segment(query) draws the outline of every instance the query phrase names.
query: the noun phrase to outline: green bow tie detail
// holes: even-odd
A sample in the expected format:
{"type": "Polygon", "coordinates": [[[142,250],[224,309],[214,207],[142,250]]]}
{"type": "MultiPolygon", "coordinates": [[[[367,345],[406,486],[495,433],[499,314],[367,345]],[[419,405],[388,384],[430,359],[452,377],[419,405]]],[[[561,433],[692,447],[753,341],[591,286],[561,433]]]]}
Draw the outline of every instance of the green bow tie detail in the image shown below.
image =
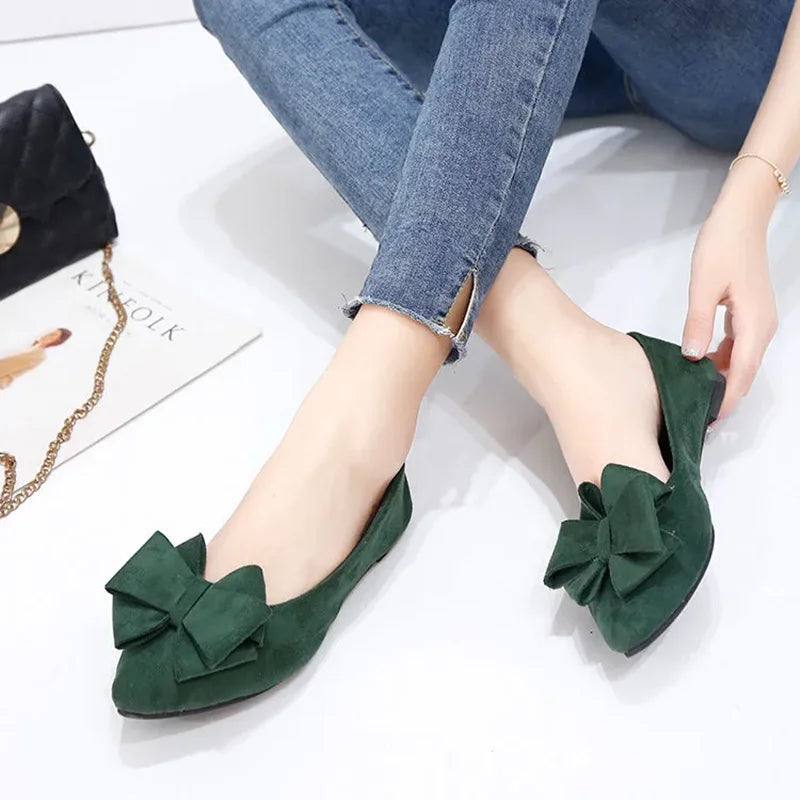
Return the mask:
{"type": "Polygon", "coordinates": [[[597,598],[607,576],[618,598],[624,600],[647,579],[672,555],[679,543],[673,532],[662,529],[658,513],[672,489],[653,476],[632,468],[611,464],[604,469],[600,488],[591,483],[584,483],[578,488],[582,506],[580,520],[569,520],[562,523],[556,545],[545,575],[545,584],[551,588],[563,587],[578,605],[587,605],[597,598]]]}
{"type": "Polygon", "coordinates": [[[254,661],[264,640],[265,624],[272,612],[265,602],[265,586],[261,569],[256,566],[241,567],[214,584],[201,577],[205,567],[205,544],[201,535],[175,548],[163,534],[156,532],[104,587],[113,595],[113,624],[115,647],[125,649],[142,645],[164,634],[171,628],[178,630],[174,640],[174,665],[176,681],[183,681],[254,661]]]}

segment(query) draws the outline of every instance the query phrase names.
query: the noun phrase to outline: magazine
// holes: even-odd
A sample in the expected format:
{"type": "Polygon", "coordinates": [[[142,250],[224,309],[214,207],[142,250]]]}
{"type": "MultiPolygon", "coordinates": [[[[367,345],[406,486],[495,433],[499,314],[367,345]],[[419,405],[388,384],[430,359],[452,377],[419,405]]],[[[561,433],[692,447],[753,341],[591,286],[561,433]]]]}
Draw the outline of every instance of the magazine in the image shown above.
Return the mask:
{"type": "MultiPolygon", "coordinates": [[[[31,479],[65,418],[90,397],[98,355],[116,320],[101,272],[102,257],[99,253],[51,275],[0,301],[0,450],[17,456],[18,487],[31,479]]],[[[134,262],[118,250],[112,263],[117,289],[128,314],[128,323],[111,357],[103,399],[87,417],[77,423],[71,439],[61,447],[59,465],[223,360],[260,335],[259,328],[233,311],[183,285],[174,284],[134,262]]]]}

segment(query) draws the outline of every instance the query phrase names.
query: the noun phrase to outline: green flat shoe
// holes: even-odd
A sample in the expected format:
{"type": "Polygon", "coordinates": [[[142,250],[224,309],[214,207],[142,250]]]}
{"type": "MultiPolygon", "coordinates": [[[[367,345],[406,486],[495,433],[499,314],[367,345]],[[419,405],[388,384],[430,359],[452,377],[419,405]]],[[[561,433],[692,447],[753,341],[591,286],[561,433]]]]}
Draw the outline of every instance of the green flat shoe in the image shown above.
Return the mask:
{"type": "Polygon", "coordinates": [[[581,506],[580,519],[564,521],[543,582],[552,589],[563,587],[577,604],[588,606],[602,636],[611,648],[631,656],[648,646],[674,621],[700,583],[711,557],[714,534],[708,505],[701,486],[700,463],[707,428],[717,417],[725,389],[725,381],[708,358],[694,364],[683,357],[678,346],[631,332],[649,359],[662,405],[661,450],[671,474],[666,483],[643,471],[612,463],[603,470],[600,487],[586,481],[578,489],[581,506]]]}
{"type": "Polygon", "coordinates": [[[159,718],[216,708],[263,693],[299,670],[316,653],[346,598],[367,571],[387,554],[407,527],[412,506],[407,482],[402,468],[389,485],[375,514],[352,553],[330,575],[303,595],[275,606],[268,606],[262,569],[254,565],[241,567],[213,584],[204,579],[206,548],[202,534],[174,547],[162,533],[156,532],[105,586],[113,596],[113,626],[115,646],[122,651],[112,689],[113,702],[124,717],[159,718]]]}

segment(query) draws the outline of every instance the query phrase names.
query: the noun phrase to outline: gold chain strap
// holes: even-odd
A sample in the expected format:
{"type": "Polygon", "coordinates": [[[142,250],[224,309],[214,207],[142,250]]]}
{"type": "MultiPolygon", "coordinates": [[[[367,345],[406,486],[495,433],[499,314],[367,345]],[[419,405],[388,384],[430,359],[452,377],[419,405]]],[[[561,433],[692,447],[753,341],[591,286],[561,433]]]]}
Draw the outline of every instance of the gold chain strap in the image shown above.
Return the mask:
{"type": "Polygon", "coordinates": [[[9,453],[0,452],[0,461],[4,468],[5,476],[0,497],[0,519],[6,517],[39,490],[49,476],[54,466],[61,446],[68,441],[77,422],[87,416],[100,400],[105,388],[105,378],[111,354],[123,331],[127,322],[127,312],[118,295],[110,265],[112,257],[112,246],[108,243],[103,250],[102,275],[108,287],[108,298],[117,315],[117,321],[107,338],[100,354],[94,376],[94,385],[92,393],[88,400],[73,411],[65,421],[57,436],[49,445],[40,469],[30,482],[15,490],[16,482],[16,458],[9,453]]]}

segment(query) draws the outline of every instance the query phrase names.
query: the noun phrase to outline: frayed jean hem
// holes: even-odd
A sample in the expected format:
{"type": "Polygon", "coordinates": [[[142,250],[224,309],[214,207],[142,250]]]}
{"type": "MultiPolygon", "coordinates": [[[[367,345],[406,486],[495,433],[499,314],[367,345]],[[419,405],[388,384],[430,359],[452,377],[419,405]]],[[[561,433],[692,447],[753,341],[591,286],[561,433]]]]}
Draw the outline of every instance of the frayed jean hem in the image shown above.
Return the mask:
{"type": "MultiPolygon", "coordinates": [[[[402,314],[425,326],[435,334],[449,337],[452,345],[444,364],[451,364],[465,357],[467,353],[467,342],[479,309],[477,284],[480,272],[474,268],[470,273],[473,280],[472,293],[462,322],[458,332],[454,332],[449,326],[436,319],[431,319],[422,314],[392,300],[365,294],[360,294],[341,307],[343,312],[349,319],[354,319],[362,305],[366,304],[380,306],[402,314]]],[[[513,246],[524,250],[536,258],[540,247],[529,238],[519,234],[513,246]]]]}
{"type": "Polygon", "coordinates": [[[452,345],[444,364],[452,363],[466,356],[466,337],[458,336],[448,326],[427,318],[412,310],[401,306],[388,300],[362,295],[358,295],[342,307],[343,312],[349,319],[354,319],[362,305],[366,304],[384,307],[404,315],[423,325],[436,334],[450,338],[452,345]]]}

